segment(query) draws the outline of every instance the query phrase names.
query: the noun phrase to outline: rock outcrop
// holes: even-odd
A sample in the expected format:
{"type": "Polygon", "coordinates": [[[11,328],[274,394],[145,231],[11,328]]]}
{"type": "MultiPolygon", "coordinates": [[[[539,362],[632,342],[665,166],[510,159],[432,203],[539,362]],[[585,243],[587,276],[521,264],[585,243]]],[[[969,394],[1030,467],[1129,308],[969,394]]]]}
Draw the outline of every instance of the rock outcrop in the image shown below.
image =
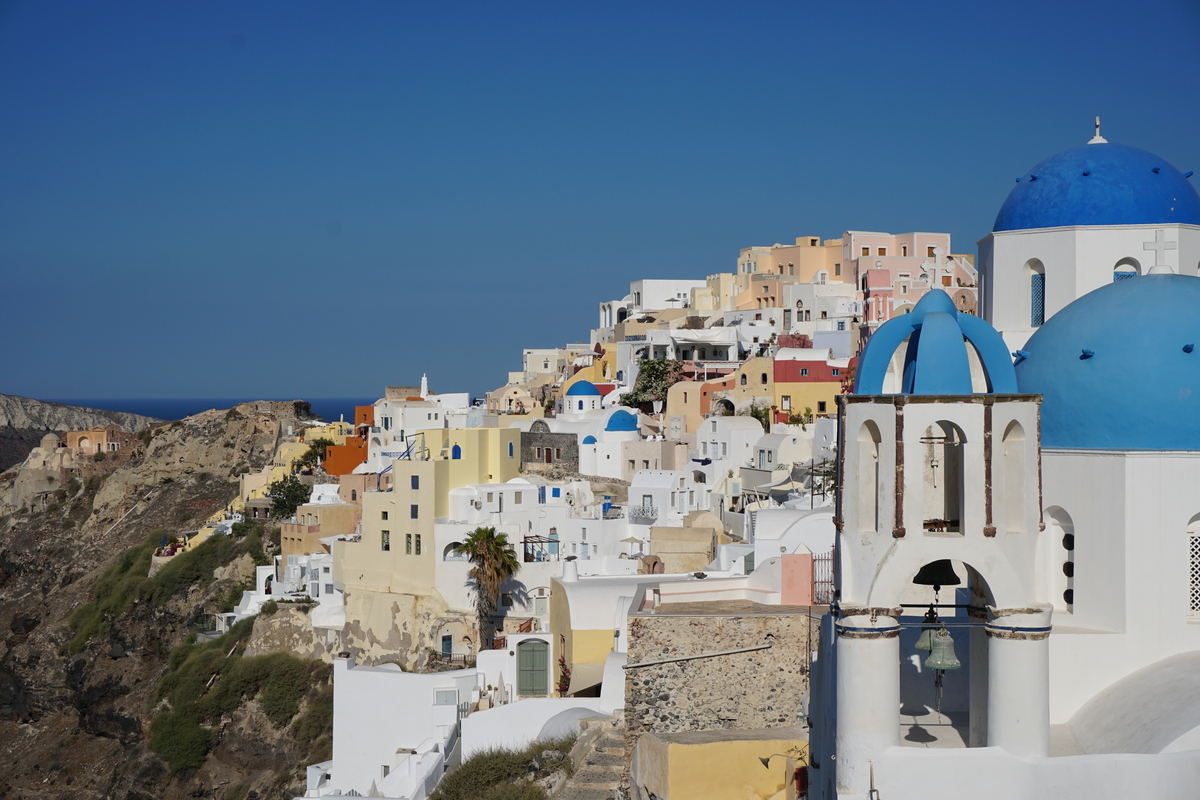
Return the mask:
{"type": "Polygon", "coordinates": [[[136,432],[152,425],[161,424],[162,420],[130,413],[101,410],[48,402],[17,396],[0,394],[0,472],[22,462],[47,432],[85,429],[97,426],[116,424],[128,432],[136,432]]]}
{"type": "Polygon", "coordinates": [[[205,766],[194,773],[171,776],[163,762],[146,747],[155,712],[154,692],[166,669],[169,653],[188,635],[205,612],[212,612],[249,571],[245,558],[235,558],[212,583],[192,585],[163,603],[135,602],[127,611],[106,616],[103,631],[73,656],[65,645],[73,635],[68,623],[73,612],[94,598],[96,579],[132,547],[143,544],[159,529],[174,532],[193,529],[237,495],[236,471],[260,468],[270,459],[288,426],[299,426],[293,403],[254,403],[225,412],[209,412],[154,428],[154,436],[120,452],[120,456],[63,472],[44,506],[12,503],[20,468],[0,474],[0,798],[83,798],[116,797],[174,800],[203,796],[291,796],[303,790],[303,770],[286,728],[273,729],[252,701],[214,732],[217,742],[205,766]]]}

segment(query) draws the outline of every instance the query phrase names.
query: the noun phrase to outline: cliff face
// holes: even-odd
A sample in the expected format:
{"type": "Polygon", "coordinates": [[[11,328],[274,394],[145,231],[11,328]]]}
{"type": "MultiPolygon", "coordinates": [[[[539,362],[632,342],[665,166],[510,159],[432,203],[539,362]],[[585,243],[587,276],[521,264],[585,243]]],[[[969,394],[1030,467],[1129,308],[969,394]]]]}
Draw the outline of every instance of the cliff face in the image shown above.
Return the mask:
{"type": "Polygon", "coordinates": [[[18,469],[0,475],[0,798],[174,798],[283,795],[302,788],[303,770],[285,729],[274,729],[253,700],[221,724],[214,749],[202,769],[170,775],[162,761],[148,749],[149,726],[159,708],[153,708],[153,694],[166,670],[171,649],[185,640],[202,613],[209,612],[234,588],[243,569],[223,569],[214,583],[193,585],[161,603],[135,602],[128,611],[106,618],[107,631],[73,656],[64,645],[73,635],[68,624],[72,611],[95,598],[94,583],[105,570],[160,529],[175,533],[193,528],[236,496],[236,471],[261,468],[272,456],[283,431],[298,424],[292,403],[256,403],[225,412],[209,412],[155,429],[151,440],[64,476],[46,508],[22,507],[11,502],[18,469]]]}
{"type": "Polygon", "coordinates": [[[47,402],[16,396],[0,394],[0,472],[23,461],[32,448],[36,447],[46,433],[80,429],[115,424],[130,432],[136,432],[155,424],[160,424],[162,420],[135,414],[100,410],[47,402]]]}

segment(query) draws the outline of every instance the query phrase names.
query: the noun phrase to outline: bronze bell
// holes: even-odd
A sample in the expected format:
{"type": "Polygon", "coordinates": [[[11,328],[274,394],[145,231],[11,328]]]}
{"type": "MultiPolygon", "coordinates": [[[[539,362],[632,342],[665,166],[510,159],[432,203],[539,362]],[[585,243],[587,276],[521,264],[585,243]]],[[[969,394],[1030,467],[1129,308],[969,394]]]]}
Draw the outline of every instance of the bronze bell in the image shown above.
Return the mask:
{"type": "Polygon", "coordinates": [[[932,632],[937,629],[938,623],[938,618],[936,610],[932,604],[924,617],[922,631],[915,645],[915,649],[928,652],[932,651],[932,632]]]}
{"type": "Polygon", "coordinates": [[[937,592],[942,586],[955,586],[960,585],[961,581],[954,570],[951,561],[946,558],[926,564],[922,567],[912,581],[915,584],[933,586],[937,592]]]}
{"type": "Polygon", "coordinates": [[[953,639],[949,632],[943,627],[931,633],[932,645],[930,656],[923,662],[926,668],[938,670],[958,669],[962,665],[955,655],[953,639]]]}

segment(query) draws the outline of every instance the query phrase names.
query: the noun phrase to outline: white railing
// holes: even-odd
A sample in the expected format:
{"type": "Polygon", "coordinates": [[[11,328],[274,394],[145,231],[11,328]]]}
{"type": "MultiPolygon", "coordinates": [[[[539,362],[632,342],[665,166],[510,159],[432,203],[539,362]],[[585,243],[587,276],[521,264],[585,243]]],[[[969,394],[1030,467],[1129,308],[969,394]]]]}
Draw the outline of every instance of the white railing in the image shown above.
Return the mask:
{"type": "Polygon", "coordinates": [[[656,518],[658,515],[658,510],[656,506],[650,505],[628,505],[626,510],[629,517],[648,518],[656,518]]]}

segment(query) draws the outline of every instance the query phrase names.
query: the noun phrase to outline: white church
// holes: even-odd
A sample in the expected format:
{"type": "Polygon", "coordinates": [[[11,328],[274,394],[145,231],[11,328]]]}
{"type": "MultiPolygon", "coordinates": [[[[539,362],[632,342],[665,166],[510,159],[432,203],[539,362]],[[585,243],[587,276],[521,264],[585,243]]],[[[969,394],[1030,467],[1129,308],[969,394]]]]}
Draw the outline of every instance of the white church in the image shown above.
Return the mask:
{"type": "Polygon", "coordinates": [[[946,293],[931,292],[909,313],[878,328],[860,359],[855,394],[840,398],[837,598],[825,622],[810,704],[812,797],[959,800],[1200,797],[1200,351],[1200,198],[1185,175],[1151,153],[1105,141],[1098,133],[1089,143],[1053,156],[1020,177],[980,248],[984,320],[957,312],[946,293]]]}

